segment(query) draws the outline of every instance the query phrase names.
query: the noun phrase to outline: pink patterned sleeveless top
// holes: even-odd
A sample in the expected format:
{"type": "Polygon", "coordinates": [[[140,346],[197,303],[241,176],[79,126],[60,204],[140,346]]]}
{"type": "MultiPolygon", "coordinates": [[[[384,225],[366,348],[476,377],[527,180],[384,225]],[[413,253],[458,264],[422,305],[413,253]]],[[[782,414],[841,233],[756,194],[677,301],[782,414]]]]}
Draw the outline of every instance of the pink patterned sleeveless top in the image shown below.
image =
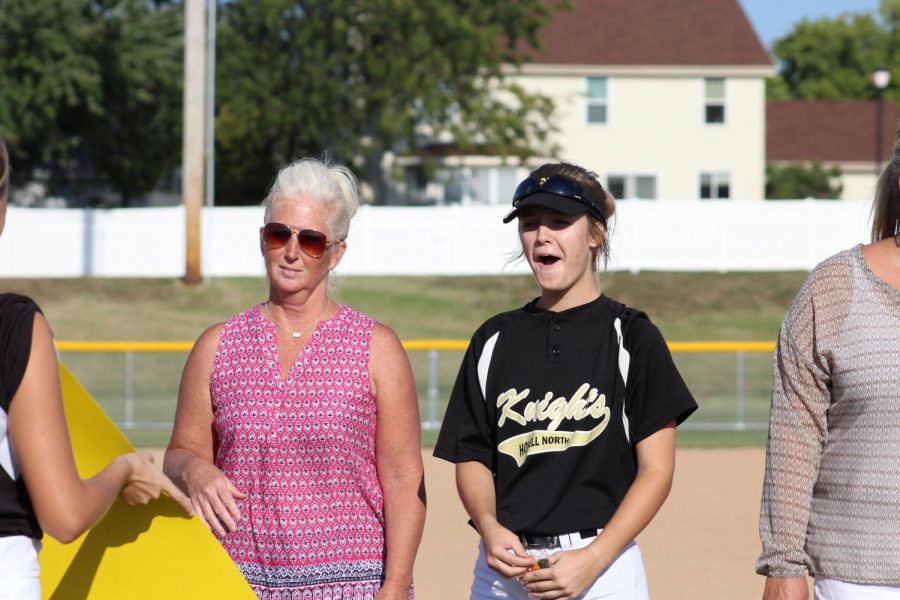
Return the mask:
{"type": "Polygon", "coordinates": [[[376,407],[369,380],[369,348],[375,320],[344,305],[334,318],[319,323],[285,379],[280,372],[275,325],[262,316],[260,304],[235,316],[225,324],[217,349],[211,381],[215,433],[219,444],[215,463],[247,498],[237,502],[242,515],[237,530],[219,539],[260,599],[371,599],[381,587],[384,570],[384,526],[383,497],[376,471],[375,454],[376,407]]]}

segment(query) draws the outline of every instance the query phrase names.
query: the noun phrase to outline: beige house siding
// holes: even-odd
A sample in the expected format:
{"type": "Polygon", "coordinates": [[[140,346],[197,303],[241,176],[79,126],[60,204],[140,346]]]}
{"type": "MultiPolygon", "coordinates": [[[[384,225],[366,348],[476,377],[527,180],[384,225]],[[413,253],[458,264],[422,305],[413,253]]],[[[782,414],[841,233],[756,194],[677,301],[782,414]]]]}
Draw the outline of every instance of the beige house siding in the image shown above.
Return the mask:
{"type": "Polygon", "coordinates": [[[631,75],[623,69],[610,69],[616,75],[607,75],[607,120],[605,124],[587,123],[587,76],[603,76],[604,70],[585,68],[580,75],[573,67],[554,69],[527,69],[514,78],[526,89],[550,95],[556,106],[559,131],[554,140],[561,149],[559,157],[591,168],[604,178],[609,174],[646,175],[656,176],[657,199],[691,201],[699,199],[700,173],[727,173],[731,183],[731,200],[754,201],[763,199],[765,182],[765,101],[764,78],[760,72],[736,77],[725,76],[725,122],[721,124],[704,123],[704,81],[706,77],[721,77],[727,72],[722,69],[631,69],[631,75]]]}

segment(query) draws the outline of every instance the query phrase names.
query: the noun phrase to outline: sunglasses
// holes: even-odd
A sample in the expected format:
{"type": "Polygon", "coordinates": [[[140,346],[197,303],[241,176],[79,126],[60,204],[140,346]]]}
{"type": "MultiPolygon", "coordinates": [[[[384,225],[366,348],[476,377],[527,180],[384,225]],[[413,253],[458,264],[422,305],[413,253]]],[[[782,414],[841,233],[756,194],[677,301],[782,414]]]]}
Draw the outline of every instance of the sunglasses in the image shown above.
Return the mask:
{"type": "Polygon", "coordinates": [[[324,233],[311,229],[294,229],[285,224],[275,222],[271,222],[260,228],[261,237],[267,249],[280,249],[286,246],[295,232],[300,249],[304,254],[316,259],[321,258],[329,246],[344,240],[329,241],[324,233]]]}
{"type": "Polygon", "coordinates": [[[586,197],[580,183],[568,177],[559,174],[537,179],[529,177],[522,181],[517,187],[513,195],[512,206],[517,207],[519,202],[536,193],[548,193],[573,200],[585,206],[605,224],[606,218],[599,204],[586,197]]]}

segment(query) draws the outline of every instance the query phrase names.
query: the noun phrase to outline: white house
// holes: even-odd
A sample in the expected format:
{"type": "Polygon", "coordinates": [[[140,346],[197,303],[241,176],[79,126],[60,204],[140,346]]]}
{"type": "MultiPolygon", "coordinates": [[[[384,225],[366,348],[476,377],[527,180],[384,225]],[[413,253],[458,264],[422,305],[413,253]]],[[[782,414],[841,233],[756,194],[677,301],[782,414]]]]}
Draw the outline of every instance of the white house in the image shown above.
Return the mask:
{"type": "Polygon", "coordinates": [[[541,32],[542,46],[519,71],[510,71],[510,78],[530,91],[543,93],[554,101],[559,132],[553,141],[560,149],[556,156],[536,159],[526,166],[503,165],[497,156],[441,156],[437,182],[427,183],[416,171],[416,158],[399,159],[409,175],[396,200],[400,202],[507,204],[517,182],[535,165],[548,159],[566,159],[596,171],[615,197],[675,201],[705,199],[758,201],[765,195],[766,129],[765,77],[774,75],[776,70],[737,0],[576,0],[573,11],[558,11],[541,32]]]}

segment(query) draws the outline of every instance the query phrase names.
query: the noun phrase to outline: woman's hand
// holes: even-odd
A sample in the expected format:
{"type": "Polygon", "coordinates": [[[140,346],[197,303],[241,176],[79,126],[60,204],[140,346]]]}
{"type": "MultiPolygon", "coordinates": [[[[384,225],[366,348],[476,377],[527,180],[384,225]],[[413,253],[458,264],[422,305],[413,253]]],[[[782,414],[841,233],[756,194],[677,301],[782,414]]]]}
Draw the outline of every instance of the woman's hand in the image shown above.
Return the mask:
{"type": "Polygon", "coordinates": [[[526,573],[535,563],[535,558],[527,553],[515,533],[496,522],[489,525],[482,524],[482,539],[488,566],[502,576],[506,578],[517,578],[526,573]]]}
{"type": "Polygon", "coordinates": [[[164,472],[189,498],[197,514],[206,526],[220,537],[225,535],[226,531],[234,531],[240,516],[236,501],[246,497],[213,463],[217,444],[213,437],[213,413],[209,385],[217,346],[224,325],[219,323],[205,330],[198,339],[187,359],[181,381],[173,431],[164,459],[164,472]]]}
{"type": "Polygon", "coordinates": [[[183,471],[182,478],[185,483],[190,500],[196,512],[205,525],[219,536],[224,536],[226,532],[225,528],[231,532],[236,531],[237,523],[241,517],[236,501],[246,498],[246,494],[237,489],[234,485],[214,464],[195,458],[183,471]]]}
{"type": "Polygon", "coordinates": [[[375,597],[375,600],[409,600],[410,594],[410,583],[408,582],[385,580],[381,588],[375,597]]]}
{"type": "Polygon", "coordinates": [[[765,587],[763,594],[763,600],[808,600],[809,596],[808,584],[805,577],[787,577],[783,578],[767,577],[765,587]]]}
{"type": "Polygon", "coordinates": [[[390,328],[380,323],[372,331],[369,366],[371,387],[376,403],[375,459],[378,479],[383,493],[385,566],[383,587],[377,598],[399,598],[408,599],[416,554],[423,531],[425,516],[425,484],[420,439],[421,429],[415,383],[410,365],[400,340],[390,328]]]}
{"type": "Polygon", "coordinates": [[[593,583],[606,566],[601,561],[598,554],[588,547],[579,549],[556,552],[549,557],[550,567],[528,572],[521,579],[523,585],[531,597],[541,599],[559,599],[570,600],[576,598],[593,583]]]}
{"type": "Polygon", "coordinates": [[[178,489],[175,485],[154,463],[153,455],[148,452],[137,452],[123,455],[119,458],[127,463],[130,473],[126,483],[119,494],[124,502],[131,506],[143,505],[154,499],[159,498],[162,492],[166,493],[182,506],[188,515],[194,515],[194,509],[189,498],[178,489]]]}

